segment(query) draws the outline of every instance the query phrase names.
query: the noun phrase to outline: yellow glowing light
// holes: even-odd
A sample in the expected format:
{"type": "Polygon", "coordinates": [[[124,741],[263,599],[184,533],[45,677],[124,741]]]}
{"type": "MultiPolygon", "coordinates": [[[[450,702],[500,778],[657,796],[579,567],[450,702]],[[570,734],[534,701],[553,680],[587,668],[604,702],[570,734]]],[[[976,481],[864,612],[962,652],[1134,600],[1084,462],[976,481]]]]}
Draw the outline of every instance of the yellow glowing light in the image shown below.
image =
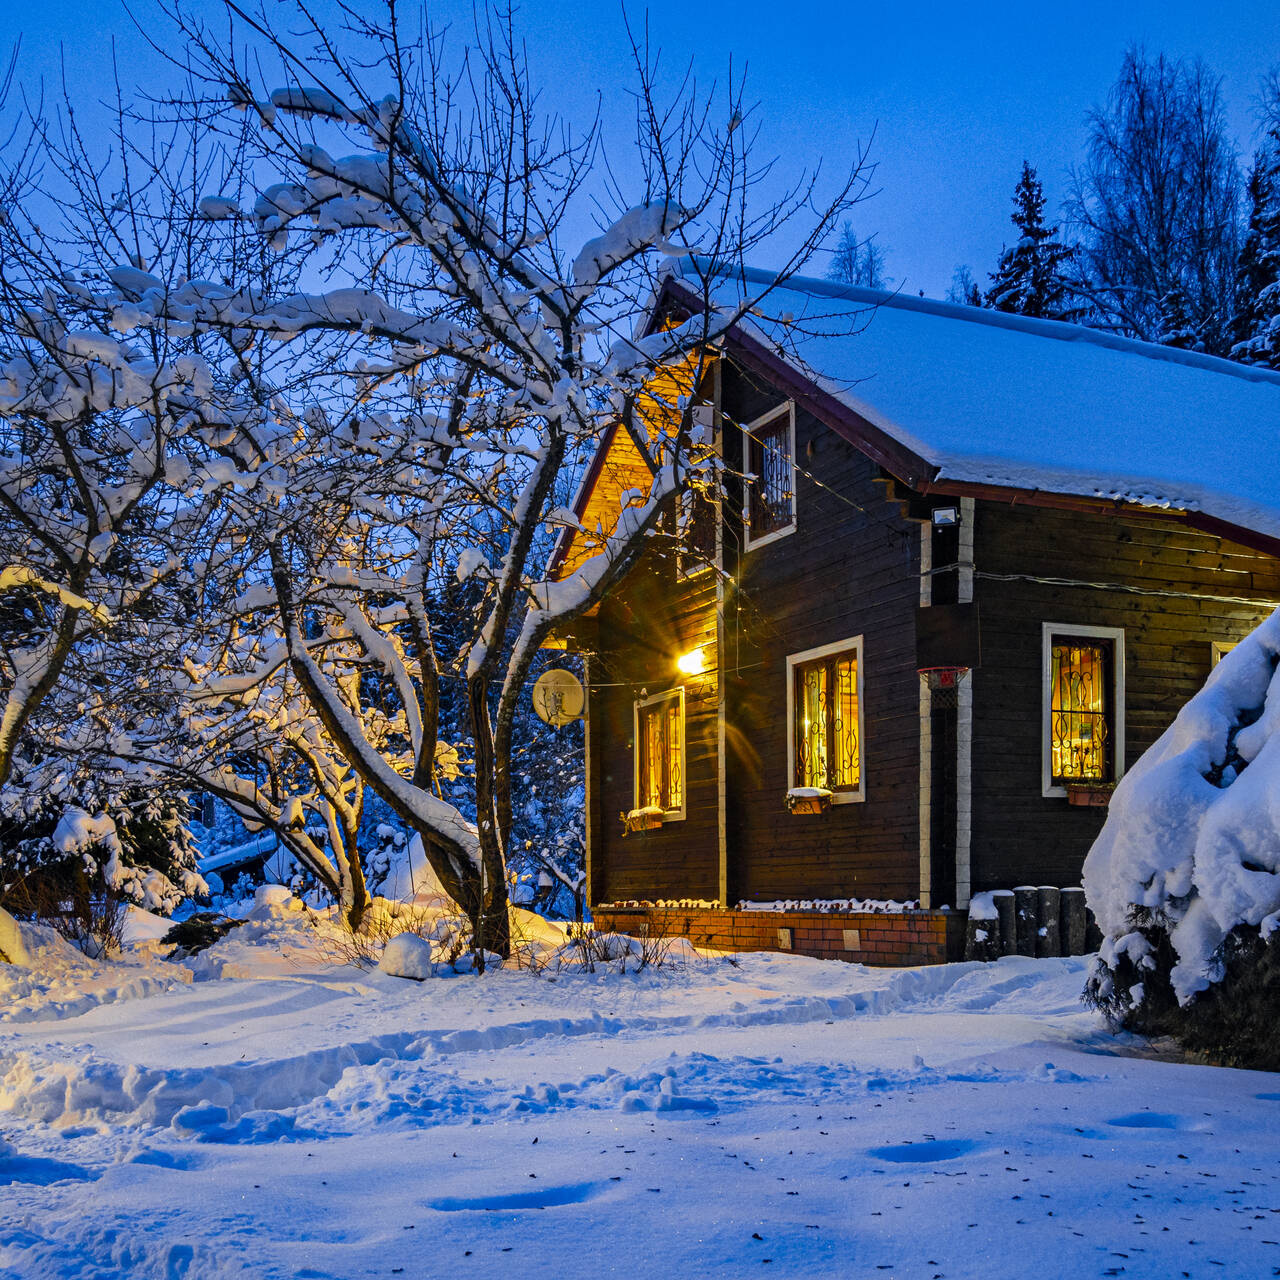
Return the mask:
{"type": "Polygon", "coordinates": [[[705,654],[701,648],[679,655],[676,663],[678,670],[682,673],[689,675],[701,674],[705,669],[705,654]]]}

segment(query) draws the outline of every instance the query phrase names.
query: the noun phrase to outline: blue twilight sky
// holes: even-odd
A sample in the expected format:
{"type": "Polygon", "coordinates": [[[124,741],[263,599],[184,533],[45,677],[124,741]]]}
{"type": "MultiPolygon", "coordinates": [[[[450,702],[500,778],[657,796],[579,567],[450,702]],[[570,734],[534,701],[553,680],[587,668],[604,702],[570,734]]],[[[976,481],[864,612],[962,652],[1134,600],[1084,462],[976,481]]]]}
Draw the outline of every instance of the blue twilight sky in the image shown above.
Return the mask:
{"type": "MultiPolygon", "coordinates": [[[[876,233],[887,254],[887,271],[901,287],[941,297],[962,262],[984,283],[1009,232],[1009,200],[1024,156],[1038,167],[1053,207],[1063,194],[1067,169],[1079,159],[1087,108],[1103,99],[1130,41],[1175,56],[1201,56],[1222,79],[1230,123],[1242,152],[1253,144],[1253,100],[1263,73],[1280,62],[1280,5],[1273,0],[1093,0],[1057,6],[1007,2],[862,4],[808,0],[653,0],[647,7],[651,35],[672,67],[693,56],[700,80],[722,77],[730,56],[748,68],[749,98],[759,103],[762,154],[778,154],[793,171],[806,164],[844,168],[858,141],[873,137],[876,197],[855,212],[858,234],[876,233]]],[[[64,57],[72,92],[81,103],[110,93],[109,48],[114,35],[124,83],[160,87],[168,74],[132,24],[119,0],[0,0],[0,50],[22,35],[20,79],[57,84],[64,57]]],[[[629,102],[618,86],[626,82],[627,52],[619,5],[610,0],[526,0],[520,16],[544,99],[573,119],[587,118],[602,93],[605,121],[620,148],[626,142],[629,102]]],[[[440,0],[427,6],[434,21],[469,25],[470,0],[440,0]]],[[[157,39],[165,38],[148,0],[133,6],[157,39]]],[[[629,7],[635,21],[646,9],[636,0],[629,7]]]]}

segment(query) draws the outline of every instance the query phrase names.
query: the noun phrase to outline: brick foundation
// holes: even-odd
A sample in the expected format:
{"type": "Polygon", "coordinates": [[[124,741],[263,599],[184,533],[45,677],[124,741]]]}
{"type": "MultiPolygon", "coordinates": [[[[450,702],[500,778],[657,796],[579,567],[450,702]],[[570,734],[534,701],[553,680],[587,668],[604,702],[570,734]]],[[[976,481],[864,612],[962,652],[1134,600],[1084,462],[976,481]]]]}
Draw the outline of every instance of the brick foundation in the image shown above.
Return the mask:
{"type": "Polygon", "coordinates": [[[598,907],[593,910],[595,926],[602,931],[636,934],[646,927],[650,935],[687,937],[696,945],[731,951],[785,951],[778,930],[790,929],[793,953],[880,966],[910,966],[942,963],[962,958],[966,913],[954,911],[918,911],[899,913],[846,913],[806,911],[738,911],[696,908],[598,907]],[[857,948],[846,948],[845,930],[857,930],[857,948]]]}

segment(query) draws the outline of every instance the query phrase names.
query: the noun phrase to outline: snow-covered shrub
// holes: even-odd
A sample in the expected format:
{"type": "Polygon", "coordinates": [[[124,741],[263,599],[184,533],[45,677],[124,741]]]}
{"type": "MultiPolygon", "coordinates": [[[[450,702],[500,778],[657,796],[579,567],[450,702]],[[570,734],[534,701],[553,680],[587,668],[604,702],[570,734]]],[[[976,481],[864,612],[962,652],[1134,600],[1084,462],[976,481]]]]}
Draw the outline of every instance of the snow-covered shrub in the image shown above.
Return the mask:
{"type": "Polygon", "coordinates": [[[203,893],[206,887],[196,871],[186,794],[176,790],[142,790],[51,759],[19,774],[0,793],[0,903],[19,916],[45,918],[67,929],[77,939],[97,939],[95,950],[117,946],[125,908],[130,902],[155,913],[169,914],[189,897],[203,893]]]}
{"type": "Polygon", "coordinates": [[[1223,658],[1204,686],[1116,787],[1106,823],[1085,863],[1083,885],[1104,937],[1088,983],[1086,999],[1117,1025],[1151,1034],[1174,1034],[1187,1045],[1239,1065],[1280,1067],[1280,1039],[1274,1032],[1274,1013],[1280,994],[1280,766],[1280,610],[1223,658]]]}

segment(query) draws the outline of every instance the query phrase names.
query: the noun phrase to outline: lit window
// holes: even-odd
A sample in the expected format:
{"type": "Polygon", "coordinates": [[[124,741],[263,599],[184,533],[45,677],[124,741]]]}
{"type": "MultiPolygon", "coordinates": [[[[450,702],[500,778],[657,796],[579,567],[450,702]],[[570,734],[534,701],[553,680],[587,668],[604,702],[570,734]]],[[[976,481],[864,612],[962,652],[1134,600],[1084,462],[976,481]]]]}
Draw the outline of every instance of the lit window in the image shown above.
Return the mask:
{"type": "Polygon", "coordinates": [[[1045,624],[1045,793],[1059,795],[1067,784],[1115,782],[1123,770],[1123,634],[1120,630],[1099,628],[1055,628],[1045,624]]]}
{"type": "Polygon", "coordinates": [[[684,692],[681,687],[635,702],[635,809],[659,809],[668,818],[683,818],[685,806],[685,731],[684,692]]]}
{"type": "Polygon", "coordinates": [[[748,482],[746,507],[747,545],[752,546],[792,531],[795,526],[794,439],[794,408],[790,403],[745,428],[747,472],[754,478],[748,482]]]}
{"type": "Polygon", "coordinates": [[[819,788],[833,793],[833,803],[863,798],[863,727],[861,682],[861,642],[859,638],[788,657],[788,700],[790,752],[789,788],[819,788]]]}

